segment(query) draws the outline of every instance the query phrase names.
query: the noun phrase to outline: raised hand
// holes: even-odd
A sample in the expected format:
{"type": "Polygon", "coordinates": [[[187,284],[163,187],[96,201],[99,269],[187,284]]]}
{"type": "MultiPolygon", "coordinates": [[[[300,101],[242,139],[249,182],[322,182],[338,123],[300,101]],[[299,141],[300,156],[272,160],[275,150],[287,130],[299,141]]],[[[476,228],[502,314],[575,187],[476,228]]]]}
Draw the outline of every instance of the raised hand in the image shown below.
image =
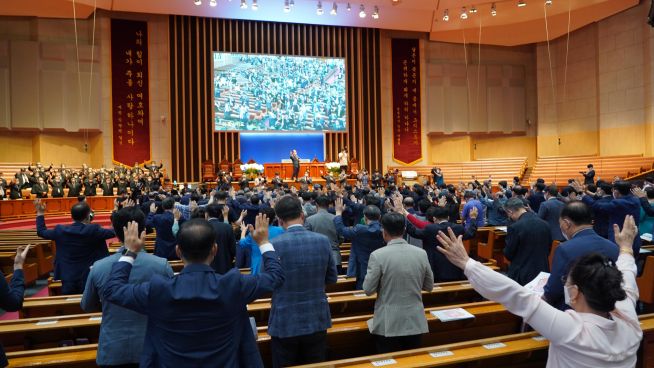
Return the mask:
{"type": "Polygon", "coordinates": [[[156,214],[156,204],[157,203],[153,202],[150,204],[149,211],[149,212],[154,214],[155,212],[156,214]]]}
{"type": "Polygon", "coordinates": [[[123,244],[127,250],[137,253],[140,252],[145,244],[146,235],[146,231],[144,229],[139,235],[138,228],[138,223],[135,221],[130,221],[127,226],[123,228],[124,234],[124,240],[123,244]]]}
{"type": "Polygon", "coordinates": [[[440,230],[437,236],[437,240],[441,243],[437,248],[450,262],[459,268],[464,269],[469,257],[464,247],[461,235],[456,236],[451,228],[448,228],[448,236],[440,230]]]}
{"type": "Polygon", "coordinates": [[[173,215],[175,220],[179,221],[181,219],[182,215],[181,211],[179,209],[175,208],[173,210],[173,215]]]}
{"type": "Polygon", "coordinates": [[[469,214],[471,219],[477,219],[479,212],[477,207],[472,207],[472,208],[469,214]]]}
{"type": "Polygon", "coordinates": [[[644,198],[646,197],[646,193],[643,189],[636,187],[631,189],[632,194],[639,198],[644,198]]]}
{"type": "Polygon", "coordinates": [[[618,246],[622,249],[629,250],[627,251],[632,252],[633,242],[636,236],[638,236],[638,229],[635,223],[634,217],[628,214],[625,218],[622,229],[621,231],[619,227],[616,223],[613,226],[615,237],[615,241],[618,246]]]}
{"type": "Polygon", "coordinates": [[[222,210],[222,214],[224,219],[228,219],[229,211],[229,207],[227,205],[223,205],[222,210]]]}
{"type": "Polygon", "coordinates": [[[255,219],[255,228],[253,228],[251,224],[247,227],[252,235],[252,237],[259,246],[269,242],[269,227],[268,218],[265,214],[259,213],[255,219]]]}
{"type": "Polygon", "coordinates": [[[30,249],[34,247],[35,246],[30,244],[26,246],[22,245],[17,248],[16,255],[14,259],[14,270],[21,269],[22,269],[28,253],[30,249]]]}
{"type": "Polygon", "coordinates": [[[45,211],[46,207],[46,204],[40,199],[35,199],[34,202],[35,209],[37,214],[37,216],[43,215],[45,211]]]}
{"type": "Polygon", "coordinates": [[[334,210],[335,208],[335,214],[338,216],[342,215],[342,213],[344,209],[344,203],[343,198],[339,197],[335,199],[335,205],[334,210]]]}

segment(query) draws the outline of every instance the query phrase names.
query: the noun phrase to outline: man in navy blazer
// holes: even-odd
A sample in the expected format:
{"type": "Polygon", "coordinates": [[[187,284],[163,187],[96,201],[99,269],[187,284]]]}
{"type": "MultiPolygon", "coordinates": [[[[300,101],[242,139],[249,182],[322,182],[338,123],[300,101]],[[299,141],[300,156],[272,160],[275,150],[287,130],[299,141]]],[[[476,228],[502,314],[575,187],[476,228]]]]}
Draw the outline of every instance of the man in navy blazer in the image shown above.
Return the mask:
{"type": "Polygon", "coordinates": [[[156,234],[154,255],[171,260],[178,259],[175,250],[175,245],[178,243],[172,231],[174,220],[173,210],[175,206],[175,200],[171,197],[167,197],[160,203],[164,212],[160,214],[156,214],[156,205],[154,202],[150,204],[150,210],[147,217],[146,224],[147,228],[156,228],[156,234]]]}
{"type": "Polygon", "coordinates": [[[47,229],[44,216],[46,204],[37,199],[35,202],[37,235],[42,238],[56,241],[56,252],[54,264],[54,278],[62,281],[62,295],[79,294],[83,292],[90,267],[96,261],[109,255],[106,240],[116,237],[113,229],[104,229],[100,225],[90,223],[91,209],[86,202],[77,202],[71,209],[71,215],[74,223],[70,225],[58,225],[53,229],[47,229]]]}
{"type": "Polygon", "coordinates": [[[285,275],[285,284],[273,292],[271,310],[268,328],[268,333],[271,337],[271,347],[274,367],[282,367],[326,361],[326,331],[331,325],[331,315],[325,290],[326,284],[337,283],[337,273],[329,238],[324,235],[309,231],[304,226],[304,215],[301,203],[297,197],[288,195],[277,200],[275,210],[279,224],[287,231],[271,240],[281,260],[285,275]]]}
{"type": "Polygon", "coordinates": [[[381,212],[377,206],[369,205],[364,208],[363,212],[365,224],[357,224],[351,227],[346,227],[343,222],[342,215],[344,208],[342,198],[337,198],[335,204],[335,210],[336,216],[333,220],[339,235],[352,241],[352,250],[355,254],[356,260],[356,290],[363,290],[363,282],[367,273],[368,264],[371,253],[385,245],[380,224],[381,212]]]}
{"type": "Polygon", "coordinates": [[[175,250],[186,266],[176,277],[166,278],[155,274],[149,282],[134,285],[128,282],[133,263],[145,241],[145,231],[138,235],[138,224],[129,223],[125,239],[125,246],[128,250],[112,267],[112,274],[103,291],[104,298],[110,302],[148,316],[148,322],[141,363],[141,368],[154,367],[263,367],[247,312],[247,304],[279,287],[284,281],[284,274],[277,254],[268,240],[268,220],[263,214],[256,219],[256,230],[250,228],[262,254],[264,269],[259,275],[242,275],[236,268],[223,275],[218,274],[209,266],[217,252],[214,230],[205,219],[192,219],[183,224],[178,233],[178,243],[175,250]]]}
{"type": "MultiPolygon", "coordinates": [[[[609,236],[609,240],[615,241],[613,229],[613,225],[616,224],[621,227],[623,225],[625,217],[629,215],[633,216],[636,223],[640,222],[640,212],[641,204],[639,199],[631,193],[631,183],[624,181],[619,181],[614,183],[613,188],[613,199],[610,201],[600,201],[587,194],[579,184],[575,184],[575,188],[582,194],[582,201],[591,207],[592,211],[596,214],[601,214],[608,215],[609,219],[608,230],[609,236]]],[[[642,243],[641,239],[638,235],[634,240],[633,246],[634,256],[637,257],[642,243]]]]}
{"type": "Polygon", "coordinates": [[[560,214],[565,204],[558,199],[558,188],[554,185],[550,185],[545,193],[545,202],[542,202],[537,213],[539,217],[549,224],[552,240],[564,241],[564,240],[559,223],[560,214]]]}
{"type": "MultiPolygon", "coordinates": [[[[407,221],[407,231],[411,236],[422,240],[423,244],[423,249],[426,251],[435,282],[443,282],[463,280],[466,279],[462,270],[451,263],[442,253],[437,250],[437,246],[442,246],[436,237],[439,231],[446,232],[448,228],[452,228],[456,236],[462,235],[464,241],[475,237],[477,232],[476,219],[479,213],[475,206],[470,212],[470,216],[471,220],[467,227],[454,223],[448,222],[449,212],[445,207],[433,206],[427,211],[427,219],[432,222],[423,229],[418,229],[409,221],[407,221]]],[[[405,217],[409,213],[404,213],[405,217]]]]}
{"type": "MultiPolygon", "coordinates": [[[[24,282],[23,265],[29,251],[32,247],[31,245],[22,245],[17,248],[16,255],[14,259],[13,272],[10,283],[8,285],[4,274],[0,271],[0,308],[6,311],[19,311],[23,305],[25,287],[24,282]]],[[[0,343],[0,367],[4,367],[8,365],[8,361],[2,345],[0,343]]]]}
{"type": "Polygon", "coordinates": [[[544,298],[553,306],[562,310],[570,308],[564,303],[564,280],[571,266],[580,258],[592,253],[598,253],[602,254],[615,262],[618,256],[619,250],[616,244],[600,236],[593,230],[591,209],[581,201],[574,201],[565,205],[561,212],[559,222],[564,237],[568,240],[557,247],[554,254],[550,276],[544,290],[544,298]]]}

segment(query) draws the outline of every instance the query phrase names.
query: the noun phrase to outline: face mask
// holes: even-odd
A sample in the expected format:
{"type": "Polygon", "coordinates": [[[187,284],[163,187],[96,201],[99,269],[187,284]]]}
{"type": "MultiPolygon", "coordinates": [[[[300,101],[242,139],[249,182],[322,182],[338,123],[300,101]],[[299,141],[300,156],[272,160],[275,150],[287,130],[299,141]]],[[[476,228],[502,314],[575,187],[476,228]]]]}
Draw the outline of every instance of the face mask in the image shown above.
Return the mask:
{"type": "Polygon", "coordinates": [[[570,288],[574,286],[568,286],[564,285],[564,301],[566,305],[571,306],[571,300],[570,296],[569,289],[570,288]]]}
{"type": "Polygon", "coordinates": [[[563,236],[566,241],[570,239],[569,238],[568,235],[564,232],[562,228],[560,228],[561,232],[563,236]]]}

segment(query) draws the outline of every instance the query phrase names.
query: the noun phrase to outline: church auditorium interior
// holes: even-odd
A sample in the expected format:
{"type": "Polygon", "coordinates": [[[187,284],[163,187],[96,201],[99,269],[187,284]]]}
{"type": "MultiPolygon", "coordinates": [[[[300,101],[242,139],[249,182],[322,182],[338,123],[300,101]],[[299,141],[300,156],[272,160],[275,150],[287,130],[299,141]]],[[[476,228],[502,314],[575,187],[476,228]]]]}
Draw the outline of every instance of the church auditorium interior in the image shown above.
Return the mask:
{"type": "Polygon", "coordinates": [[[391,367],[654,367],[654,0],[21,0],[0,3],[0,367],[391,367]]]}

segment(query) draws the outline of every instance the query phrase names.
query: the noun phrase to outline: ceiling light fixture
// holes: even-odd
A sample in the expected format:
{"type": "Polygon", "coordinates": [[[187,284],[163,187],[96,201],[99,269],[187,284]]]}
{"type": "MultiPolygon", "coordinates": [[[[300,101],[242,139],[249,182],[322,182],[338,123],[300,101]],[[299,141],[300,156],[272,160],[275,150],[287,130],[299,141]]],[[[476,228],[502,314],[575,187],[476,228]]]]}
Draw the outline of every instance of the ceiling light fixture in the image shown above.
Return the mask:
{"type": "Polygon", "coordinates": [[[372,14],[372,18],[374,19],[378,19],[379,17],[379,11],[378,6],[374,6],[374,10],[372,14]]]}
{"type": "Polygon", "coordinates": [[[552,0],[546,0],[545,3],[547,5],[552,5],[552,0]]]}
{"type": "Polygon", "coordinates": [[[197,6],[201,5],[202,3],[202,1],[200,0],[194,0],[194,4],[197,6]]]}
{"type": "Polygon", "coordinates": [[[217,1],[215,0],[210,0],[209,6],[210,5],[212,7],[216,7],[217,5],[217,1]]]}
{"type": "Polygon", "coordinates": [[[445,9],[444,12],[442,20],[446,22],[449,21],[449,9],[445,9]]]}
{"type": "Polygon", "coordinates": [[[469,11],[469,13],[477,13],[477,10],[475,6],[474,5],[472,6],[471,7],[469,11]]]}
{"type": "Polygon", "coordinates": [[[361,18],[365,18],[366,16],[365,8],[363,4],[361,4],[360,7],[359,17],[361,18]]]}
{"type": "Polygon", "coordinates": [[[321,14],[322,16],[324,12],[323,10],[321,1],[318,1],[316,12],[316,14],[320,16],[321,14]]]}
{"type": "Polygon", "coordinates": [[[464,20],[468,18],[467,11],[466,7],[464,6],[461,11],[460,18],[464,20]]]}
{"type": "Polygon", "coordinates": [[[284,0],[284,6],[283,10],[285,13],[289,13],[291,10],[289,2],[289,0],[284,0]]]}
{"type": "Polygon", "coordinates": [[[346,9],[348,12],[351,11],[351,6],[349,2],[348,1],[346,9]]]}
{"type": "Polygon", "coordinates": [[[336,16],[337,14],[337,6],[336,2],[333,2],[331,11],[330,12],[331,15],[336,16]]]}
{"type": "Polygon", "coordinates": [[[240,8],[243,9],[247,9],[248,5],[247,6],[247,1],[245,0],[241,0],[240,8]]]}
{"type": "Polygon", "coordinates": [[[258,9],[258,5],[257,0],[252,0],[252,5],[251,7],[253,11],[257,11],[258,9]]]}
{"type": "Polygon", "coordinates": [[[294,0],[290,0],[290,1],[289,3],[291,8],[293,8],[295,6],[295,2],[294,0]]]}
{"type": "Polygon", "coordinates": [[[525,7],[527,5],[523,0],[519,0],[517,6],[520,7],[525,7]]]}
{"type": "Polygon", "coordinates": [[[497,15],[496,5],[494,2],[491,7],[491,16],[493,16],[493,17],[497,15]]]}

